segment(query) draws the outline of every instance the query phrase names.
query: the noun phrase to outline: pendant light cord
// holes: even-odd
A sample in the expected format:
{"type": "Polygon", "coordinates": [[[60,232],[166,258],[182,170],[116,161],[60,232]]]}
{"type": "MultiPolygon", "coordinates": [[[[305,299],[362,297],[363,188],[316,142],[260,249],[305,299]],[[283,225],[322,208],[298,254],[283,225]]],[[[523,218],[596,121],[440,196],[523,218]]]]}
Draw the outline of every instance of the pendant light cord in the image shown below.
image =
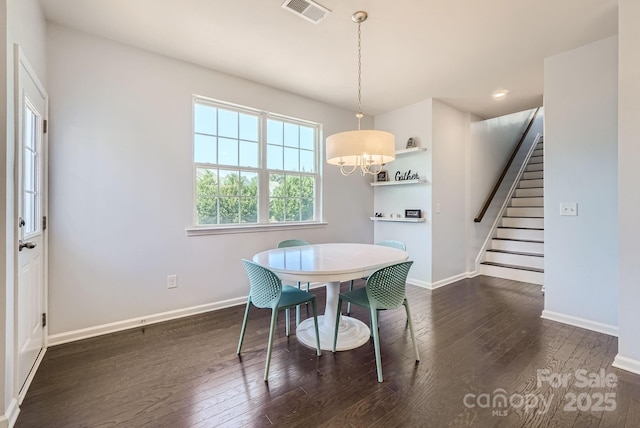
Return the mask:
{"type": "Polygon", "coordinates": [[[361,107],[361,71],[362,67],[361,58],[361,22],[358,22],[358,30],[357,34],[358,44],[358,111],[356,115],[358,119],[358,130],[362,129],[361,128],[361,119],[363,115],[361,107]]]}

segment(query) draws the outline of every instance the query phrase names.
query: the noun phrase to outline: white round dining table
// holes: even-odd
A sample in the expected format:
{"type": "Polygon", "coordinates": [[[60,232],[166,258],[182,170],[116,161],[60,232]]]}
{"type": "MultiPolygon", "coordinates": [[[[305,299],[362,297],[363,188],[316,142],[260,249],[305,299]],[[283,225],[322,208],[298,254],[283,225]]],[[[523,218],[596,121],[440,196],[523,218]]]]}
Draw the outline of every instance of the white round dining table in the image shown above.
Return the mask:
{"type": "MultiPolygon", "coordinates": [[[[332,350],[341,282],[366,277],[379,268],[408,260],[408,253],[399,249],[379,245],[350,243],[328,243],[273,249],[261,252],[252,257],[254,262],[271,270],[284,282],[297,282],[326,283],[326,302],[324,315],[318,316],[321,350],[332,350]]],[[[354,318],[341,315],[336,350],[353,349],[367,342],[370,336],[370,330],[366,324],[354,318]]],[[[313,318],[308,318],[299,324],[296,331],[297,339],[305,345],[312,348],[316,347],[313,318]]]]}

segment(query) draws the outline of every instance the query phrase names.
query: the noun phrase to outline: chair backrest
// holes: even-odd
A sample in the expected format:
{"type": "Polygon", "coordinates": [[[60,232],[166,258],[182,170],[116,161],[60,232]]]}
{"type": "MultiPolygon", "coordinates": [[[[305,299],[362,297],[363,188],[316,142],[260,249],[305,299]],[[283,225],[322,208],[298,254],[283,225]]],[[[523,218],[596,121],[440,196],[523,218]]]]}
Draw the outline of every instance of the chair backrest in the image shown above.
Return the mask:
{"type": "Polygon", "coordinates": [[[401,250],[406,251],[406,246],[403,242],[395,240],[384,240],[379,242],[375,245],[378,245],[396,248],[401,250]]]}
{"type": "Polygon", "coordinates": [[[278,248],[292,247],[295,246],[303,246],[310,245],[310,243],[304,240],[292,239],[288,240],[286,240],[281,242],[278,244],[278,248]]]}
{"type": "Polygon", "coordinates": [[[367,279],[366,290],[371,306],[380,309],[390,309],[399,307],[404,302],[406,291],[406,280],[413,261],[407,261],[382,268],[372,273],[367,279]]]}
{"type": "Polygon", "coordinates": [[[243,259],[244,264],[250,281],[250,293],[251,301],[256,307],[263,308],[275,308],[280,301],[282,290],[282,281],[270,270],[250,261],[243,259]]]}

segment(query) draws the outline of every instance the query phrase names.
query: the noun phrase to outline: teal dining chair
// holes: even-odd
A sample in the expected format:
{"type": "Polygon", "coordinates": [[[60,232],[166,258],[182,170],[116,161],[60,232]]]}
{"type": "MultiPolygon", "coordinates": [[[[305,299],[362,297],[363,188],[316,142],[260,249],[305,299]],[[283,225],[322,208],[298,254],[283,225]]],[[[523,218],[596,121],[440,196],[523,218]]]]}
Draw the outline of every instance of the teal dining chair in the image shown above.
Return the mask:
{"type": "Polygon", "coordinates": [[[272,310],[264,380],[268,381],[268,376],[274,336],[278,312],[311,301],[315,328],[317,355],[321,355],[315,295],[311,293],[303,291],[291,286],[283,286],[281,280],[270,270],[250,261],[242,259],[250,281],[250,291],[246,307],[236,354],[240,355],[246,328],[250,308],[252,304],[259,308],[268,308],[272,310]]]}
{"type": "Polygon", "coordinates": [[[378,325],[378,309],[394,309],[404,305],[417,363],[419,359],[419,355],[410,314],[409,304],[406,298],[406,280],[413,261],[409,261],[388,266],[375,271],[369,276],[365,287],[339,295],[336,326],[332,351],[336,352],[337,337],[342,303],[344,301],[369,309],[371,320],[371,328],[373,334],[378,381],[383,382],[378,325]]]}
{"type": "MultiPolygon", "coordinates": [[[[406,246],[403,242],[395,240],[384,240],[377,243],[375,244],[378,245],[385,246],[399,249],[403,251],[406,251],[406,246]]],[[[354,286],[354,280],[351,280],[350,283],[349,287],[349,291],[352,291],[354,286]]],[[[351,309],[351,303],[348,303],[347,308],[347,315],[350,315],[351,309]]]]}
{"type": "MultiPolygon", "coordinates": [[[[278,244],[278,248],[282,248],[298,246],[307,246],[311,244],[305,240],[293,239],[292,239],[282,241],[278,244]]],[[[300,308],[299,304],[296,308],[296,326],[298,326],[300,322],[300,308]]],[[[286,312],[286,320],[287,324],[286,327],[287,331],[287,335],[289,334],[290,314],[288,309],[286,312]]],[[[307,283],[307,291],[310,292],[310,283],[307,283]]],[[[298,289],[301,289],[301,283],[297,282],[298,289]]]]}

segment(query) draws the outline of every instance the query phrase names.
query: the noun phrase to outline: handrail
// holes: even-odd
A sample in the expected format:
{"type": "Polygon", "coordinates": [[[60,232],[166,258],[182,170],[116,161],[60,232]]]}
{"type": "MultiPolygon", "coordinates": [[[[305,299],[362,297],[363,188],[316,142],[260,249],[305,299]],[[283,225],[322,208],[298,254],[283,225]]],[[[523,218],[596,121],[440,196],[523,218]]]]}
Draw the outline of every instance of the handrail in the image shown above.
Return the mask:
{"type": "Polygon", "coordinates": [[[474,222],[481,222],[483,218],[498,190],[511,165],[526,137],[535,120],[536,117],[541,107],[538,107],[535,112],[534,112],[530,121],[520,140],[516,146],[513,152],[499,178],[485,202],[482,208],[474,220],[474,222]]]}

